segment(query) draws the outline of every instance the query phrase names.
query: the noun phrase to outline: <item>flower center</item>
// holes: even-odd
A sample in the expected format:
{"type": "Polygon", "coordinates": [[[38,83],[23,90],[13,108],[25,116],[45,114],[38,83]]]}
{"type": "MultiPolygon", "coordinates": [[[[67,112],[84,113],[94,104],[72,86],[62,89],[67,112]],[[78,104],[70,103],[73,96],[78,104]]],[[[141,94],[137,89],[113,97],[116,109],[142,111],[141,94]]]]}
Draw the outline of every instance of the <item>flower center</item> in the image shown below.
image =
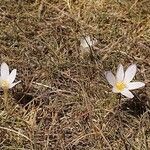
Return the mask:
{"type": "Polygon", "coordinates": [[[9,84],[7,80],[2,80],[0,83],[1,87],[4,89],[8,89],[9,88],[9,84]]]}
{"type": "Polygon", "coordinates": [[[115,85],[117,90],[120,91],[125,90],[123,89],[127,86],[122,82],[117,82],[119,83],[115,83],[117,84],[115,85]]]}

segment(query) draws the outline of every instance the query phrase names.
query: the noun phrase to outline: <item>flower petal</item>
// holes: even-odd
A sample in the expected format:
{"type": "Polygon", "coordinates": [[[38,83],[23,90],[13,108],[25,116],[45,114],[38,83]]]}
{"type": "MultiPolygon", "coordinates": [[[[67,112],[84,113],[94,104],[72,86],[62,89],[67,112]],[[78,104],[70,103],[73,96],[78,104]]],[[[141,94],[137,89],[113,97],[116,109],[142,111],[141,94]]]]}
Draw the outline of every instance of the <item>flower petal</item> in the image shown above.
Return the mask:
{"type": "Polygon", "coordinates": [[[130,65],[127,69],[125,73],[124,82],[127,84],[133,79],[136,73],[136,65],[134,64],[132,65],[130,65]]]}
{"type": "Polygon", "coordinates": [[[133,98],[134,96],[128,89],[124,89],[121,93],[123,95],[129,98],[133,98]]]}
{"type": "Polygon", "coordinates": [[[120,93],[120,91],[118,91],[114,86],[112,89],[113,94],[114,93],[120,93]]]}
{"type": "Polygon", "coordinates": [[[80,46],[84,48],[88,48],[90,44],[89,41],[90,41],[90,37],[89,36],[85,38],[81,38],[80,42],[80,46]]]}
{"type": "Polygon", "coordinates": [[[127,88],[130,90],[132,90],[140,88],[145,86],[145,83],[141,82],[130,82],[132,83],[128,83],[127,88]]]}
{"type": "Polygon", "coordinates": [[[97,42],[96,38],[95,40],[91,40],[90,36],[85,36],[87,37],[81,38],[80,42],[80,46],[82,46],[84,48],[90,48],[88,47],[93,45],[97,42]]]}
{"type": "Polygon", "coordinates": [[[4,61],[1,65],[1,78],[3,79],[7,79],[7,78],[9,75],[9,67],[8,66],[4,61]]]}
{"type": "Polygon", "coordinates": [[[9,89],[13,87],[17,84],[21,82],[22,81],[18,81],[18,82],[13,83],[9,85],[9,89]]]}
{"type": "Polygon", "coordinates": [[[111,84],[113,86],[114,86],[116,81],[115,77],[112,73],[111,71],[109,71],[105,72],[105,74],[106,78],[110,85],[111,84]]]}
{"type": "Polygon", "coordinates": [[[119,64],[116,75],[117,81],[122,81],[124,78],[124,70],[122,64],[119,64]]]}
{"type": "Polygon", "coordinates": [[[16,77],[16,71],[18,70],[15,69],[14,68],[8,77],[8,79],[7,79],[9,82],[9,84],[13,83],[16,77]]]}

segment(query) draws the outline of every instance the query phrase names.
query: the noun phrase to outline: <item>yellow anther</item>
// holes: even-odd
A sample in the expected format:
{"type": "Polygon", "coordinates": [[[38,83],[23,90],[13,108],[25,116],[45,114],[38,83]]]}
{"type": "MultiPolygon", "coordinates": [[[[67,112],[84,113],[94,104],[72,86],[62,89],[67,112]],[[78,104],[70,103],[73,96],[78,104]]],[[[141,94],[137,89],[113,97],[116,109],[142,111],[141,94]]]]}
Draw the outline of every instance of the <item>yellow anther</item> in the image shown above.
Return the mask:
{"type": "Polygon", "coordinates": [[[4,89],[8,89],[9,88],[9,84],[8,81],[4,80],[3,79],[0,83],[1,87],[4,89]]]}
{"type": "Polygon", "coordinates": [[[119,83],[115,83],[117,84],[115,85],[117,90],[120,91],[125,90],[123,89],[127,86],[122,82],[117,82],[119,83]]]}

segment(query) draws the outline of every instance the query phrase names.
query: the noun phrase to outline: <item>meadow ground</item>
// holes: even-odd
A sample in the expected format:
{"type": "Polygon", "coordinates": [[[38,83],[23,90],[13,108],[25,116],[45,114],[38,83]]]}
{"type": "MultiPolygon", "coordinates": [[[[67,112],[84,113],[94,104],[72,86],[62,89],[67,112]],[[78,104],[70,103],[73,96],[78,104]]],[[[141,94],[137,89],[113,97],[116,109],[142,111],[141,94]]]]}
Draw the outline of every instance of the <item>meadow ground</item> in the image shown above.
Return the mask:
{"type": "Polygon", "coordinates": [[[5,111],[3,103],[3,93],[1,90],[0,121],[0,149],[5,150],[150,150],[150,118],[149,114],[150,78],[150,0],[0,0],[0,63],[5,62],[9,65],[11,69],[16,68],[18,73],[17,80],[21,80],[22,82],[10,90],[9,101],[9,110],[5,111]],[[139,90],[134,90],[135,96],[132,100],[122,97],[119,104],[119,96],[111,92],[111,88],[106,80],[104,76],[104,71],[111,70],[115,72],[119,63],[121,63],[126,67],[133,63],[137,63],[138,71],[135,78],[146,83],[146,87],[139,90]],[[97,44],[92,48],[90,48],[90,53],[85,54],[80,45],[80,39],[86,36],[90,36],[97,39],[97,44]]]}

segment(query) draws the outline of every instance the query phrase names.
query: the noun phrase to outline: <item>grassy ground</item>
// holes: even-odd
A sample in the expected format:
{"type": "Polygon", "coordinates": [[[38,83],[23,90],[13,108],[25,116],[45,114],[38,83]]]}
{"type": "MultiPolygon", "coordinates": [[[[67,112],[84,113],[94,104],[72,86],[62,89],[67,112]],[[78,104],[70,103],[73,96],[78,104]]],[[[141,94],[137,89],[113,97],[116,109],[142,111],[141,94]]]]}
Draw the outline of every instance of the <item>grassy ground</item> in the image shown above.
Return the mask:
{"type": "Polygon", "coordinates": [[[150,0],[48,0],[0,0],[0,52],[1,62],[5,61],[9,65],[11,69],[17,68],[18,73],[17,80],[22,80],[22,82],[10,91],[9,100],[9,111],[3,110],[3,96],[1,91],[0,122],[0,149],[7,150],[105,150],[146,150],[150,149],[150,120],[149,116],[150,76],[150,0]],[[146,87],[135,92],[136,97],[130,100],[122,97],[120,106],[118,103],[119,97],[111,92],[111,89],[104,76],[104,71],[109,70],[115,71],[120,62],[126,67],[132,63],[136,63],[138,67],[138,72],[135,79],[146,82],[146,87]],[[94,48],[92,48],[90,54],[83,54],[83,50],[80,47],[80,39],[87,35],[96,38],[98,41],[94,48]]]}

